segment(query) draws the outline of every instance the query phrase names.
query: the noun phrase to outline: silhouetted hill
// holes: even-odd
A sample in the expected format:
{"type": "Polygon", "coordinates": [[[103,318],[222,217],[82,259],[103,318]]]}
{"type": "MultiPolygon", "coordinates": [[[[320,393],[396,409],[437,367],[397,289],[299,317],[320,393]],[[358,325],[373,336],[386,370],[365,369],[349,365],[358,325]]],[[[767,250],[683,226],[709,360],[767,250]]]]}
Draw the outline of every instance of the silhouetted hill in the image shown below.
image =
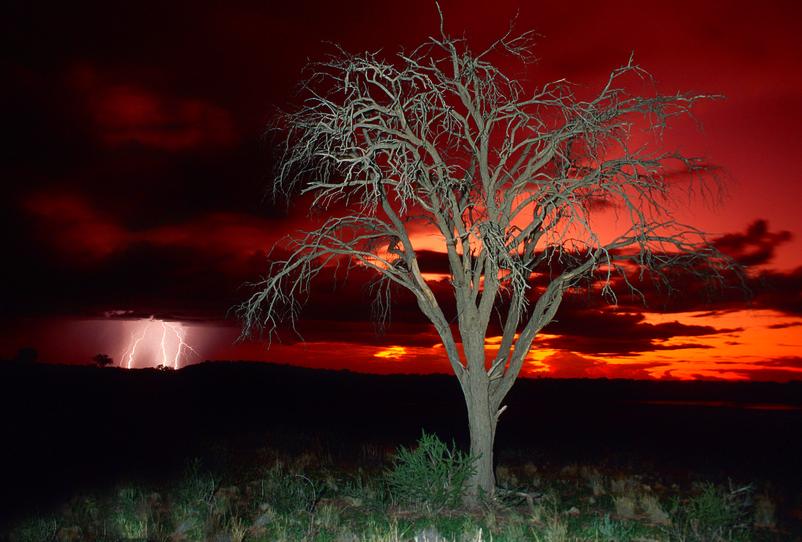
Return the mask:
{"type": "MultiPolygon", "coordinates": [[[[9,363],[0,364],[0,408],[3,434],[0,506],[27,507],[61,493],[71,493],[83,486],[103,486],[125,477],[161,478],[182,467],[188,459],[225,446],[232,453],[268,445],[299,453],[311,443],[340,458],[357,457],[361,443],[409,444],[425,429],[463,444],[467,441],[466,413],[456,378],[444,375],[371,375],[248,362],[209,362],[171,371],[9,363]]],[[[519,380],[507,401],[509,408],[501,418],[497,440],[499,459],[527,457],[534,462],[644,461],[656,468],[701,469],[720,477],[762,476],[788,483],[801,482],[799,460],[802,455],[802,384],[600,380],[538,380],[519,380]]]]}

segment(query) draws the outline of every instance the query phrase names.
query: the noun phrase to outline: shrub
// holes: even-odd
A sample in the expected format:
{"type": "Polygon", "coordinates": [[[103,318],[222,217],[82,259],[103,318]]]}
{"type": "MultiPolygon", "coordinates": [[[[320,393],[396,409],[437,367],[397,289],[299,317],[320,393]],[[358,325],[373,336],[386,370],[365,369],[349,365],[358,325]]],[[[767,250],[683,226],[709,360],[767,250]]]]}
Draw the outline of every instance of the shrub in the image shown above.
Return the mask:
{"type": "Polygon", "coordinates": [[[202,540],[205,528],[206,520],[208,513],[206,509],[196,503],[178,502],[172,506],[171,511],[173,527],[172,538],[176,540],[202,540]]]}
{"type": "Polygon", "coordinates": [[[212,474],[202,469],[200,461],[196,459],[189,464],[182,478],[175,487],[172,495],[170,511],[174,539],[201,539],[209,519],[216,489],[218,482],[212,474]]]}
{"type": "Polygon", "coordinates": [[[381,513],[385,512],[390,500],[386,481],[382,479],[367,478],[361,475],[343,483],[338,495],[347,499],[352,505],[361,507],[372,511],[381,513]]]}
{"type": "Polygon", "coordinates": [[[670,533],[672,540],[714,542],[726,542],[745,540],[749,539],[749,519],[748,510],[751,499],[751,486],[726,490],[712,484],[705,484],[699,493],[693,497],[686,503],[676,503],[672,515],[672,527],[670,533]]]}
{"type": "Polygon", "coordinates": [[[129,539],[142,539],[147,538],[148,534],[149,518],[144,494],[139,488],[129,487],[125,487],[118,491],[116,500],[111,518],[111,522],[114,529],[122,538],[129,539]]]}
{"type": "Polygon", "coordinates": [[[218,481],[211,473],[205,471],[201,469],[200,461],[196,459],[189,464],[182,479],[176,488],[175,493],[177,501],[183,503],[191,505],[201,505],[210,506],[213,500],[218,481]]]}
{"type": "Polygon", "coordinates": [[[259,496],[263,502],[268,504],[277,512],[285,514],[313,510],[320,492],[320,486],[302,474],[287,471],[282,463],[277,462],[273,467],[264,472],[259,482],[259,496]]]}
{"type": "Polygon", "coordinates": [[[410,449],[399,447],[393,466],[385,475],[394,503],[419,507],[431,513],[437,512],[446,508],[455,508],[462,504],[468,479],[475,473],[474,463],[475,459],[457,450],[453,443],[450,448],[435,435],[423,432],[415,448],[410,449]]]}

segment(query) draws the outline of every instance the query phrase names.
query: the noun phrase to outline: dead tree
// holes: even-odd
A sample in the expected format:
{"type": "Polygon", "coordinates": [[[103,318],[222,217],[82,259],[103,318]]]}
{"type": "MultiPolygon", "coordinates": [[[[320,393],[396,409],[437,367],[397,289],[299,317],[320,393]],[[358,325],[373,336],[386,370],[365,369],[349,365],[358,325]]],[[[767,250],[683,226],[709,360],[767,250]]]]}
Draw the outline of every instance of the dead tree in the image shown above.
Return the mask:
{"type": "Polygon", "coordinates": [[[477,457],[477,470],[468,489],[467,502],[494,493],[493,451],[495,434],[503,400],[523,368],[537,333],[554,318],[566,291],[589,279],[593,289],[615,304],[617,287],[636,291],[643,277],[666,281],[679,269],[707,278],[719,276],[730,263],[705,240],[703,233],[676,220],[671,211],[671,193],[683,182],[706,173],[704,162],[663,150],[659,135],[673,117],[689,115],[695,103],[715,96],[681,94],[661,95],[653,91],[648,74],[630,59],[581,99],[575,86],[562,79],[537,87],[509,76],[497,65],[500,58],[530,64],[530,34],[509,32],[481,53],[472,53],[466,41],[445,35],[441,24],[440,33],[413,51],[388,58],[378,53],[351,54],[339,49],[328,60],[310,65],[302,90],[306,98],[295,110],[280,114],[277,123],[282,142],[273,188],[275,197],[310,197],[311,208],[328,215],[322,226],[295,239],[286,259],[274,261],[251,297],[238,307],[246,335],[257,329],[271,335],[282,325],[295,322],[312,280],[325,268],[346,263],[373,270],[378,280],[374,293],[385,317],[393,287],[408,289],[438,333],[467,403],[471,453],[477,457]],[[448,260],[456,307],[455,327],[447,317],[419,265],[413,228],[425,227],[439,235],[448,260]],[[488,349],[486,339],[494,312],[500,315],[501,340],[488,349]],[[591,218],[606,221],[604,236],[591,218]]]}

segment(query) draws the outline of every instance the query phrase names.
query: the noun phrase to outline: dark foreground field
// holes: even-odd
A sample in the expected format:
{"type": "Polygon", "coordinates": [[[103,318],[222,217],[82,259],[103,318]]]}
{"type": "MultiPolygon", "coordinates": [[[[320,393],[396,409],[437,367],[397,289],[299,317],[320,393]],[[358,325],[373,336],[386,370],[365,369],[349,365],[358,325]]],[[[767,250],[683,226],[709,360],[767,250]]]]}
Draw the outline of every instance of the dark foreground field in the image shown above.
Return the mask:
{"type": "Polygon", "coordinates": [[[456,380],[446,376],[373,376],[250,363],[204,363],[177,371],[101,369],[90,367],[0,364],[0,415],[2,419],[2,454],[0,465],[0,540],[15,528],[15,539],[107,540],[128,539],[173,540],[272,540],[276,539],[373,540],[437,539],[438,533],[448,540],[798,540],[802,510],[802,383],[764,384],[541,380],[519,381],[508,400],[497,438],[498,479],[505,497],[482,514],[461,517],[423,502],[404,508],[387,488],[383,478],[397,445],[413,445],[424,430],[462,448],[467,440],[465,411],[456,380]],[[276,494],[266,494],[268,486],[288,492],[282,499],[295,502],[285,514],[276,494]],[[190,486],[203,497],[177,504],[190,486]],[[703,530],[709,519],[734,525],[703,530]],[[132,510],[123,528],[120,520],[127,505],[132,510]]]}

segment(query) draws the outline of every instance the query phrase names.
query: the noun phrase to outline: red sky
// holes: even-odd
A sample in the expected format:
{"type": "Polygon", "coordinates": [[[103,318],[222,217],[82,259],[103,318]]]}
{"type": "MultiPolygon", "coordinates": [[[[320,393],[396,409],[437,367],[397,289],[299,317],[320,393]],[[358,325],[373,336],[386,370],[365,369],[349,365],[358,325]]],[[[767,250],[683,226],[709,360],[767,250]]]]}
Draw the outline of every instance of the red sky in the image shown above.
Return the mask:
{"type": "MultiPolygon", "coordinates": [[[[181,323],[194,350],[186,359],[260,359],[375,372],[448,372],[436,336],[409,301],[401,299],[386,335],[374,334],[368,304],[358,277],[334,292],[326,279],[318,285],[303,317],[304,344],[289,334],[269,351],[257,342],[232,344],[238,328],[225,312],[247,294],[241,285],[265,270],[265,253],[275,241],[308,223],[301,204],[288,209],[262,197],[270,181],[270,149],[261,132],[276,107],[289,107],[306,58],[321,58],[335,41],[352,51],[383,50],[388,53],[418,44],[438,28],[432,2],[416,1],[392,4],[376,2],[213,3],[197,2],[186,8],[140,2],[124,7],[107,3],[62,3],[45,12],[18,1],[2,24],[11,42],[3,61],[10,78],[2,92],[9,112],[6,127],[13,140],[4,168],[3,233],[6,253],[0,356],[9,358],[23,346],[34,346],[42,360],[82,364],[101,351],[120,362],[144,318],[181,323]]],[[[538,31],[537,62],[524,76],[537,84],[565,77],[591,90],[634,51],[636,61],[654,75],[660,92],[689,91],[722,94],[727,98],[698,108],[703,130],[684,122],[667,134],[666,145],[704,156],[722,167],[730,194],[720,206],[688,205],[681,217],[710,232],[722,248],[749,265],[753,300],[731,295],[710,300],[688,295],[663,307],[626,302],[615,308],[569,301],[533,349],[527,369],[529,375],[579,377],[802,379],[802,174],[794,162],[802,153],[802,11],[795,2],[763,2],[745,7],[730,3],[678,1],[659,6],[643,2],[503,2],[442,2],[448,32],[466,35],[477,50],[501,33],[518,11],[518,28],[538,31]]],[[[160,354],[154,349],[134,365],[151,365],[160,354]]]]}

